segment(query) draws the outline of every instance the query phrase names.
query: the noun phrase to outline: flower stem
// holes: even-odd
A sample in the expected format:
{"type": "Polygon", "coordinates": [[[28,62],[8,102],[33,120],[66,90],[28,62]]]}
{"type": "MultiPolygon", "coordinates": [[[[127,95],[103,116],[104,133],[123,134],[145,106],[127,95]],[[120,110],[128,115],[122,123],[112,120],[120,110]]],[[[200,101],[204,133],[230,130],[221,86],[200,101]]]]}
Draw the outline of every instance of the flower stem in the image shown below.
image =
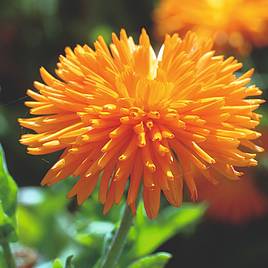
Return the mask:
{"type": "Polygon", "coordinates": [[[105,256],[104,256],[103,260],[100,265],[100,268],[113,268],[116,266],[117,262],[120,257],[126,242],[127,236],[133,222],[133,217],[130,209],[128,205],[126,205],[121,221],[120,225],[114,236],[105,256]]]}
{"type": "Polygon", "coordinates": [[[1,240],[1,245],[3,249],[3,252],[7,267],[8,268],[16,268],[16,266],[14,258],[11,251],[9,243],[5,240],[1,240]]]}

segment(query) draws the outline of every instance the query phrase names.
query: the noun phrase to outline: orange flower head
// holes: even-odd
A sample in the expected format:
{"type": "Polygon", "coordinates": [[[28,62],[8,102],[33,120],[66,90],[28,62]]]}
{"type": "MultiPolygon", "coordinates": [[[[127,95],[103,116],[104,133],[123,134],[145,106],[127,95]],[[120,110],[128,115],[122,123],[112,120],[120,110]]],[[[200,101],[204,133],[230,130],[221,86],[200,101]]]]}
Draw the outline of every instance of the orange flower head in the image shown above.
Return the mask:
{"type": "Polygon", "coordinates": [[[108,211],[114,203],[119,203],[128,184],[127,202],[135,213],[135,203],[140,186],[142,186],[144,203],[147,214],[151,219],[157,216],[160,204],[161,191],[172,205],[179,206],[182,199],[182,185],[185,180],[193,199],[197,199],[197,190],[194,177],[194,169],[199,170],[209,181],[213,181],[219,172],[228,178],[236,179],[242,174],[233,167],[253,166],[257,164],[254,153],[245,152],[246,148],[257,151],[263,151],[251,141],[261,135],[252,129],[259,123],[260,115],[254,112],[263,100],[248,97],[260,95],[262,91],[254,85],[249,84],[253,71],[251,70],[238,77],[233,73],[243,66],[232,57],[226,59],[222,56],[215,56],[211,48],[212,40],[201,40],[193,33],[188,32],[183,40],[176,34],[167,37],[157,57],[152,47],[147,33],[143,29],[137,45],[132,39],[122,29],[119,37],[114,34],[109,48],[101,36],[94,44],[94,49],[87,46],[76,46],[74,50],[66,48],[66,56],[60,56],[56,71],[57,79],[42,68],[40,72],[44,83],[34,82],[37,92],[28,89],[28,95],[34,100],[25,102],[31,108],[30,113],[39,116],[28,119],[19,119],[20,125],[33,130],[37,133],[22,135],[20,142],[28,146],[28,153],[39,155],[64,150],[57,163],[51,168],[43,179],[42,184],[51,185],[71,175],[78,178],[68,197],[77,196],[79,205],[88,198],[100,179],[99,201],[104,204],[104,213],[108,211]]]}
{"type": "Polygon", "coordinates": [[[154,14],[154,18],[156,26],[156,32],[158,36],[163,36],[167,33],[184,33],[190,29],[199,33],[205,36],[213,36],[215,41],[215,46],[219,49],[230,48],[242,54],[247,54],[250,50],[252,46],[263,46],[268,44],[268,0],[178,0],[161,0],[159,5],[154,14]]]}

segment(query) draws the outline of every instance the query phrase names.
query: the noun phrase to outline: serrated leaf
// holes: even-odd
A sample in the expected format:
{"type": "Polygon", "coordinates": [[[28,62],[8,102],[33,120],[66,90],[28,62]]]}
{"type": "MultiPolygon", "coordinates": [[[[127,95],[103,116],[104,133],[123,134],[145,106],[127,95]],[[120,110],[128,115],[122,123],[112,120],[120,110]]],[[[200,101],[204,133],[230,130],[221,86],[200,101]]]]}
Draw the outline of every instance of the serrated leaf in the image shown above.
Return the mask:
{"type": "Polygon", "coordinates": [[[172,256],[171,254],[164,252],[160,252],[158,253],[144,257],[136,261],[127,267],[130,268],[164,268],[167,263],[172,256]]]}
{"type": "Polygon", "coordinates": [[[137,212],[136,225],[135,231],[137,231],[134,245],[131,253],[133,257],[134,256],[141,256],[149,254],[170,238],[181,231],[186,227],[195,223],[199,220],[205,211],[206,207],[204,204],[183,204],[180,208],[176,208],[168,207],[163,210],[156,219],[152,221],[147,219],[143,214],[143,210],[140,206],[137,212]]]}

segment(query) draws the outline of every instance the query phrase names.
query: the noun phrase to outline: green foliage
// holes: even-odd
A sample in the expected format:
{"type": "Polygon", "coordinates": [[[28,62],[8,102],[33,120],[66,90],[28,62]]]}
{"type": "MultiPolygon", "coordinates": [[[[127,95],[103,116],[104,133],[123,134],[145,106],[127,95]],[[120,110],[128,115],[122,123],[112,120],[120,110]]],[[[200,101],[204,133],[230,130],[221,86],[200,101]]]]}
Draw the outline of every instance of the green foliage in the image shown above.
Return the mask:
{"type": "Polygon", "coordinates": [[[92,29],[89,34],[89,39],[90,43],[92,43],[101,35],[107,43],[110,43],[111,41],[111,34],[112,30],[110,26],[108,25],[97,25],[96,27],[92,28],[92,29]]]}
{"type": "Polygon", "coordinates": [[[15,217],[17,201],[17,186],[15,182],[8,172],[2,147],[0,146],[0,239],[15,240],[16,236],[15,237],[16,229],[16,221],[15,217]]]}
{"type": "Polygon", "coordinates": [[[66,210],[68,200],[63,192],[59,194],[55,194],[55,189],[36,188],[32,187],[30,189],[22,188],[20,192],[20,202],[18,208],[18,229],[19,239],[22,244],[35,248],[45,257],[49,259],[56,258],[73,239],[70,235],[73,231],[68,227],[71,226],[69,215],[66,210]],[[33,199],[34,196],[36,200],[33,199]]]}
{"type": "Polygon", "coordinates": [[[14,225],[13,221],[5,212],[2,205],[2,202],[0,202],[0,242],[3,239],[10,239],[10,235],[13,234],[14,230],[14,225]]]}
{"type": "Polygon", "coordinates": [[[158,253],[144,257],[136,261],[127,267],[130,268],[164,268],[167,263],[172,256],[171,254],[164,252],[160,252],[158,253]]]}
{"type": "Polygon", "coordinates": [[[69,255],[71,256],[68,256],[67,260],[66,258],[65,268],[74,268],[73,259],[73,255],[69,255]]]}
{"type": "Polygon", "coordinates": [[[75,268],[73,262],[73,255],[71,255],[67,257],[64,267],[60,259],[59,258],[55,259],[52,265],[52,268],[75,268]]]}
{"type": "Polygon", "coordinates": [[[195,205],[189,204],[183,204],[180,208],[176,208],[168,207],[162,210],[157,218],[153,221],[149,220],[144,216],[144,212],[141,206],[139,208],[137,214],[136,221],[136,225],[134,230],[133,238],[135,241],[132,251],[134,255],[138,256],[142,256],[151,253],[170,238],[185,228],[197,222],[203,214],[206,208],[204,204],[199,204],[195,205]]]}
{"type": "MultiPolygon", "coordinates": [[[[97,263],[103,253],[104,253],[119,222],[124,202],[119,206],[115,206],[107,216],[102,215],[102,208],[98,201],[97,190],[87,202],[80,207],[76,207],[76,204],[66,198],[67,189],[71,187],[70,182],[73,180],[68,180],[52,187],[46,188],[33,187],[21,189],[18,210],[18,226],[20,242],[25,245],[36,249],[39,254],[47,261],[58,257],[62,260],[66,259],[72,253],[75,257],[72,262],[74,267],[86,268],[97,263]]],[[[135,225],[130,232],[124,253],[118,264],[118,268],[132,267],[151,267],[163,267],[171,256],[166,253],[147,255],[151,254],[162,244],[179,232],[195,225],[202,216],[205,209],[204,204],[185,204],[180,208],[173,208],[168,206],[162,209],[157,219],[152,221],[147,218],[142,205],[138,207],[135,225]]],[[[53,264],[53,268],[64,267],[60,260],[56,259],[53,264]]]]}
{"type": "Polygon", "coordinates": [[[4,258],[4,254],[1,248],[0,249],[0,267],[2,268],[6,268],[6,263],[4,258]]]}
{"type": "Polygon", "coordinates": [[[267,128],[268,124],[268,108],[266,105],[264,109],[264,107],[258,109],[258,114],[259,112],[262,116],[262,118],[260,122],[262,127],[265,128],[267,128]]]}
{"type": "Polygon", "coordinates": [[[17,196],[17,186],[15,182],[8,172],[5,160],[4,153],[2,146],[0,144],[0,199],[2,202],[3,207],[5,212],[8,216],[13,216],[15,212],[16,208],[17,200],[16,202],[17,196]]]}
{"type": "Polygon", "coordinates": [[[56,259],[53,263],[52,268],[63,268],[63,267],[62,263],[60,259],[56,259]]]}

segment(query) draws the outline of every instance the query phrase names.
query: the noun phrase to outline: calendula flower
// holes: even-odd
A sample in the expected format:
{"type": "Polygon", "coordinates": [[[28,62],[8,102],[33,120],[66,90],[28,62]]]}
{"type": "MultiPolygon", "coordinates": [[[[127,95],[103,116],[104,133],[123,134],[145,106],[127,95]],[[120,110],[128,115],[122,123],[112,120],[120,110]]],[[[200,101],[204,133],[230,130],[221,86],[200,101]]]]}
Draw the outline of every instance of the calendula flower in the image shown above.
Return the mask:
{"type": "Polygon", "coordinates": [[[213,36],[215,41],[215,45],[220,49],[232,48],[241,53],[245,54],[249,52],[252,46],[262,46],[268,44],[268,0],[178,0],[161,0],[159,5],[154,14],[154,18],[156,26],[156,32],[159,36],[163,36],[167,33],[184,33],[189,30],[193,30],[205,36],[213,36]]]}
{"type": "Polygon", "coordinates": [[[257,218],[267,214],[268,210],[268,199],[258,188],[255,183],[253,174],[244,176],[241,180],[236,182],[228,180],[222,177],[219,179],[219,183],[216,186],[208,183],[204,180],[199,180],[198,188],[199,190],[199,201],[207,201],[209,205],[207,212],[207,216],[211,218],[219,221],[224,222],[235,224],[241,224],[257,218]]]}
{"type": "Polygon", "coordinates": [[[127,202],[135,213],[135,202],[141,186],[146,213],[151,218],[156,217],[159,209],[161,191],[173,206],[179,206],[182,200],[182,187],[185,180],[193,199],[197,199],[197,191],[194,175],[195,168],[210,181],[214,181],[219,173],[230,179],[236,179],[242,174],[235,170],[235,166],[256,166],[255,154],[244,150],[263,151],[251,141],[261,136],[254,129],[259,122],[260,115],[254,112],[263,101],[246,97],[261,95],[261,90],[253,85],[248,86],[253,69],[238,77],[233,73],[243,66],[232,57],[215,56],[211,48],[212,40],[201,40],[193,33],[188,33],[182,41],[177,34],[167,37],[157,57],[144,29],[141,34],[137,45],[122,29],[118,38],[114,33],[109,48],[101,36],[94,44],[94,49],[87,46],[76,46],[74,50],[66,48],[66,56],[60,56],[56,71],[58,79],[48,73],[43,67],[40,71],[44,83],[34,82],[37,92],[28,89],[27,94],[34,100],[25,102],[31,109],[31,114],[40,116],[18,120],[22,126],[33,130],[37,133],[22,135],[20,142],[28,146],[28,153],[38,155],[63,150],[63,154],[55,165],[51,168],[43,179],[42,184],[51,185],[71,175],[77,178],[77,182],[70,192],[69,197],[76,196],[79,204],[83,203],[91,194],[100,179],[99,199],[104,205],[104,213],[108,211],[114,203],[119,203],[127,186],[127,202]]]}

